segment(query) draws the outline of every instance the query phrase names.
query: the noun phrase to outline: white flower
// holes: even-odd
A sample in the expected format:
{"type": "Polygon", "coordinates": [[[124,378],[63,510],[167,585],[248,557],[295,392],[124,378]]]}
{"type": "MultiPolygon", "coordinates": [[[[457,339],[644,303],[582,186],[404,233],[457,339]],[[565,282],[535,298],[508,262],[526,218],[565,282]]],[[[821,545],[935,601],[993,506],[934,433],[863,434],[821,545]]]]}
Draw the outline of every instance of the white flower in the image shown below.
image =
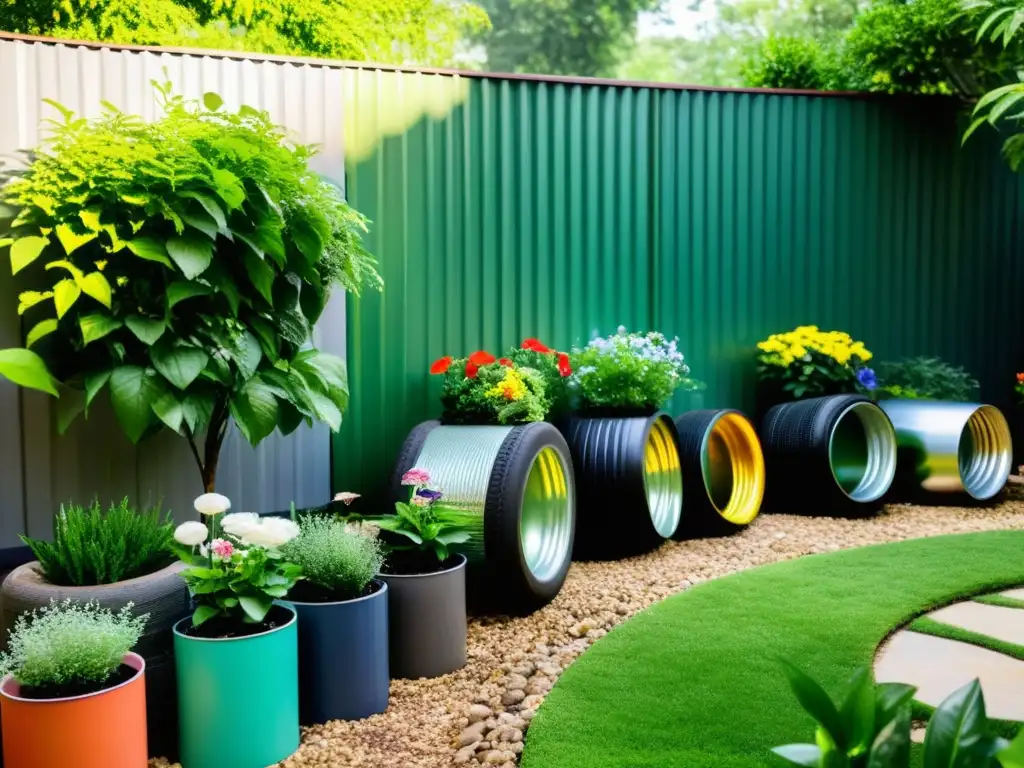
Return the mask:
{"type": "Polygon", "coordinates": [[[196,511],[205,516],[214,516],[228,511],[231,506],[230,500],[225,496],[215,493],[208,493],[200,496],[195,500],[194,505],[196,511]]]}
{"type": "Polygon", "coordinates": [[[297,537],[300,532],[299,526],[291,520],[273,517],[261,518],[259,524],[248,529],[241,537],[244,544],[260,546],[266,548],[277,548],[282,546],[297,537]]]}
{"type": "Polygon", "coordinates": [[[194,546],[202,544],[206,539],[209,532],[206,525],[197,521],[189,521],[178,526],[174,533],[175,540],[186,546],[194,546]]]}
{"type": "Polygon", "coordinates": [[[221,529],[225,532],[239,538],[243,538],[248,530],[260,525],[260,517],[254,513],[234,513],[225,516],[221,522],[221,529]]]}

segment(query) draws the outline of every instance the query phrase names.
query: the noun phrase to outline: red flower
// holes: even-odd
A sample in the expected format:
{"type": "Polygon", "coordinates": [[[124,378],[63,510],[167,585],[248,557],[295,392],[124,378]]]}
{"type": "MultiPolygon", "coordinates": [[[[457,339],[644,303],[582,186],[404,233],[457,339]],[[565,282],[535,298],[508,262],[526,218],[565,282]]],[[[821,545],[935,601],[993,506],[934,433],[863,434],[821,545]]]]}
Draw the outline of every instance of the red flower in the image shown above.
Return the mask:
{"type": "Polygon", "coordinates": [[[1017,379],[1018,383],[1024,384],[1024,373],[1018,373],[1017,375],[1017,379]]]}
{"type": "Polygon", "coordinates": [[[522,346],[523,349],[540,353],[545,354],[551,353],[554,350],[552,350],[535,338],[529,338],[523,341],[522,346]]]}
{"type": "Polygon", "coordinates": [[[498,361],[501,366],[507,367],[514,367],[514,363],[510,359],[506,358],[502,358],[498,361]]]}
{"type": "Polygon", "coordinates": [[[466,377],[470,379],[476,379],[478,374],[479,369],[478,365],[472,362],[472,359],[466,363],[465,373],[466,377]]]}
{"type": "Polygon", "coordinates": [[[559,372],[562,377],[569,377],[572,373],[572,369],[569,357],[569,355],[565,353],[558,353],[558,368],[559,372]]]}
{"type": "Polygon", "coordinates": [[[430,375],[438,375],[446,373],[449,369],[454,359],[452,356],[446,356],[439,359],[432,364],[430,368],[430,375]]]}
{"type": "Polygon", "coordinates": [[[473,353],[469,358],[469,363],[477,367],[494,363],[496,360],[495,356],[485,351],[481,350],[473,353]]]}

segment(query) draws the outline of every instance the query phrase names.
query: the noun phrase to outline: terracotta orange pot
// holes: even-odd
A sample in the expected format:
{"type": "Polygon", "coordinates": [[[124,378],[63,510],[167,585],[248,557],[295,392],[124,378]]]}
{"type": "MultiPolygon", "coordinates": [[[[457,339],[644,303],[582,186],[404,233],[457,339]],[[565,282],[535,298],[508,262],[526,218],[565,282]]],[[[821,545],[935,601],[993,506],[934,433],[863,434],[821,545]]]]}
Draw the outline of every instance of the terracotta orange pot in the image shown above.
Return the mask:
{"type": "Polygon", "coordinates": [[[130,681],[93,694],[59,699],[28,699],[20,697],[20,685],[9,674],[0,681],[0,720],[2,724],[4,767],[13,768],[146,768],[148,760],[146,718],[144,659],[134,653],[127,653],[122,662],[138,671],[130,681]]]}

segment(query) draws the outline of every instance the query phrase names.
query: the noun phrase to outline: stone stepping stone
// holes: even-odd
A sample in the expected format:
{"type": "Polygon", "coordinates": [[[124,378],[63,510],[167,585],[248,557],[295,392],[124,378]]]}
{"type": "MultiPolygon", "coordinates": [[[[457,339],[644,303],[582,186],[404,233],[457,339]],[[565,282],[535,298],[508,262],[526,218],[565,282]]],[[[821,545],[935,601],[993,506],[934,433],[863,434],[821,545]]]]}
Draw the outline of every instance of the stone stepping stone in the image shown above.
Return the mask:
{"type": "Polygon", "coordinates": [[[985,698],[987,714],[991,718],[1024,722],[1024,662],[987,649],[947,639],[904,630],[897,633],[882,647],[875,661],[875,674],[877,682],[899,682],[911,684],[918,688],[915,699],[935,707],[956,690],[976,678],[980,679],[985,698]]]}
{"type": "Polygon", "coordinates": [[[1024,600],[1024,588],[1018,588],[1005,591],[1002,594],[1005,596],[1017,599],[1024,600]]]}
{"type": "Polygon", "coordinates": [[[928,617],[942,623],[955,626],[1006,642],[1024,646],[1024,610],[973,602],[961,602],[930,613],[928,617]]]}

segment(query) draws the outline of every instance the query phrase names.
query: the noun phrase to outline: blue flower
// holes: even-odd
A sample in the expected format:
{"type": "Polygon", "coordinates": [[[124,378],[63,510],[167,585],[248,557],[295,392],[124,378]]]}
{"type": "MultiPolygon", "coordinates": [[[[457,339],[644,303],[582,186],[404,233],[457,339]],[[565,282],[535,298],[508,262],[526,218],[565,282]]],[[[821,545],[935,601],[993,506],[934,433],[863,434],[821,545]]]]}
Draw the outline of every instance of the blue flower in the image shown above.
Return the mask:
{"type": "Polygon", "coordinates": [[[416,495],[421,498],[427,499],[430,502],[435,502],[439,500],[443,497],[443,493],[439,491],[424,488],[417,491],[416,495]]]}
{"type": "Polygon", "coordinates": [[[858,381],[863,387],[869,391],[877,390],[878,384],[877,376],[873,370],[865,367],[858,370],[856,374],[856,377],[858,381]]]}

